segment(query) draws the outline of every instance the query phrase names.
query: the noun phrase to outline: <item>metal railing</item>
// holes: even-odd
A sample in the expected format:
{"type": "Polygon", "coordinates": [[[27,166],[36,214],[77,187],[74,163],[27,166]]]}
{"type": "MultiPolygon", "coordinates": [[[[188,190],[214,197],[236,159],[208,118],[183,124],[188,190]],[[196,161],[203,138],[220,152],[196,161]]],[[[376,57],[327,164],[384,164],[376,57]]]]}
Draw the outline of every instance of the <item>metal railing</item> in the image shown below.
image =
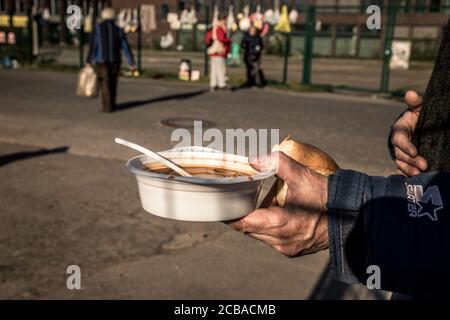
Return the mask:
{"type": "MultiPolygon", "coordinates": [[[[381,28],[384,29],[385,35],[382,53],[382,62],[380,84],[378,89],[369,88],[337,86],[332,84],[325,84],[320,86],[326,86],[332,88],[343,88],[351,90],[385,93],[389,93],[390,63],[392,56],[392,45],[394,38],[394,32],[396,24],[396,19],[399,12],[405,12],[406,8],[408,10],[408,6],[395,4],[382,7],[387,13],[387,20],[386,25],[381,28]]],[[[314,28],[316,21],[316,17],[318,10],[329,9],[357,9],[364,13],[368,6],[309,6],[306,11],[303,64],[302,85],[313,85],[311,78],[312,70],[313,50],[314,28]]],[[[440,9],[450,9],[450,5],[441,5],[440,9]]],[[[430,6],[422,6],[423,11],[424,10],[430,11],[430,6]]]]}

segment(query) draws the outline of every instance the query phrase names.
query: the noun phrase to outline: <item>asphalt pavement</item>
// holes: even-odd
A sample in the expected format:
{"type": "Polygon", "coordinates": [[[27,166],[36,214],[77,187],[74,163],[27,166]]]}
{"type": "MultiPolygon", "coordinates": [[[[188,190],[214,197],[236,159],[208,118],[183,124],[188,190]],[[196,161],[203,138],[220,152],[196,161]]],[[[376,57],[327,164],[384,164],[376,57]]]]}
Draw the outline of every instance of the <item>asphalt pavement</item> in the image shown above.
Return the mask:
{"type": "MultiPolygon", "coordinates": [[[[189,298],[193,299],[262,298],[268,299],[383,298],[380,293],[366,290],[361,286],[347,286],[333,281],[327,269],[328,260],[327,251],[290,260],[266,246],[232,230],[222,223],[194,223],[173,221],[155,217],[143,211],[140,205],[135,180],[124,168],[125,161],[136,153],[114,144],[114,137],[122,137],[159,150],[168,149],[176,143],[169,140],[174,128],[163,124],[168,120],[189,123],[191,119],[202,120],[221,130],[229,128],[279,128],[281,138],[291,133],[294,138],[319,146],[335,158],[340,166],[378,175],[387,175],[394,172],[394,166],[388,155],[386,141],[389,126],[404,107],[402,103],[323,93],[308,94],[256,89],[210,93],[204,85],[142,79],[122,78],[119,87],[120,110],[110,114],[99,113],[99,100],[75,97],[76,74],[19,70],[2,71],[0,75],[0,217],[0,298],[189,298]],[[80,265],[82,273],[82,290],[69,291],[66,287],[66,267],[72,264],[80,265]]],[[[261,194],[267,192],[268,183],[261,194]]]]}

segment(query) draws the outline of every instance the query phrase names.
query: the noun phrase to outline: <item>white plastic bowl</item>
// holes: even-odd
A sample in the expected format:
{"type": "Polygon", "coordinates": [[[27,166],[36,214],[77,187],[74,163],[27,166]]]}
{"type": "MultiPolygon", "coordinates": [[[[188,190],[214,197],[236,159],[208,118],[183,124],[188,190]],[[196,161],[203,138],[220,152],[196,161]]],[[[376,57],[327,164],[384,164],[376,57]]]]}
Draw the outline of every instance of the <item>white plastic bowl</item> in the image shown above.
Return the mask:
{"type": "Polygon", "coordinates": [[[132,158],[127,163],[127,168],[136,176],[142,207],[149,213],[166,218],[188,221],[225,221],[240,218],[254,210],[261,187],[265,179],[271,177],[275,174],[274,170],[260,173],[252,169],[248,162],[248,158],[201,147],[185,147],[159,152],[163,156],[180,165],[203,165],[224,167],[228,169],[242,171],[251,173],[250,178],[246,176],[231,178],[208,178],[196,176],[190,177],[184,177],[172,176],[147,170],[145,165],[155,164],[154,160],[147,156],[143,155],[132,158]]]}

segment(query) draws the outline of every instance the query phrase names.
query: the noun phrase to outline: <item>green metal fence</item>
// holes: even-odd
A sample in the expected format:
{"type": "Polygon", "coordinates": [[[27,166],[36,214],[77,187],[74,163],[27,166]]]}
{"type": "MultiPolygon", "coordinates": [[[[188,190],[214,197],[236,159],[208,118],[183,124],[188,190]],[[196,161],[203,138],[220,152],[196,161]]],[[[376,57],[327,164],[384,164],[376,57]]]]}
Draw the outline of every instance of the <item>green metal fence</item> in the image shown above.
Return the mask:
{"type": "MultiPolygon", "coordinates": [[[[312,67],[314,59],[317,55],[317,49],[324,44],[323,39],[329,36],[315,30],[318,15],[325,13],[344,13],[365,14],[367,6],[307,6],[301,8],[304,20],[301,26],[302,30],[282,37],[280,48],[284,56],[280,81],[286,84],[288,77],[289,63],[298,59],[295,55],[290,56],[294,49],[302,54],[302,73],[297,81],[305,85],[317,85],[335,88],[344,88],[352,90],[360,90],[385,93],[390,92],[389,80],[391,75],[389,66],[392,55],[392,44],[394,37],[394,31],[398,14],[412,12],[408,5],[400,6],[395,1],[392,5],[381,8],[386,19],[382,27],[383,38],[378,34],[374,41],[383,41],[382,48],[382,54],[379,58],[381,62],[379,85],[373,88],[363,88],[324,83],[318,84],[313,81],[314,71],[312,67]],[[301,45],[298,43],[301,38],[301,45]]],[[[177,37],[185,46],[189,50],[204,51],[204,74],[208,75],[208,57],[203,41],[204,31],[196,28],[192,30],[180,30],[177,37]]],[[[16,30],[18,42],[17,46],[0,45],[1,51],[17,49],[21,51],[25,61],[31,61],[31,15],[29,15],[29,22],[27,26],[16,30]]],[[[84,51],[89,35],[84,33],[82,28],[76,35],[79,41],[79,65],[83,66],[85,57],[84,51]]],[[[137,55],[138,68],[142,71],[142,50],[143,46],[141,31],[139,27],[135,43],[137,55]]],[[[204,19],[203,23],[207,30],[210,19],[211,8],[203,4],[197,4],[197,12],[201,12],[204,19]]],[[[420,6],[414,8],[415,12],[423,10],[431,13],[434,9],[430,6],[421,8],[420,6]]],[[[445,6],[441,5],[440,10],[450,10],[450,5],[445,6]]]]}
{"type": "MultiPolygon", "coordinates": [[[[382,55],[382,61],[380,83],[379,88],[370,88],[346,86],[331,84],[320,84],[320,86],[324,86],[332,88],[339,88],[359,91],[363,91],[383,93],[396,93],[389,90],[390,68],[390,63],[392,56],[392,45],[394,38],[394,32],[396,25],[397,16],[399,12],[406,13],[410,12],[411,8],[407,5],[403,5],[393,2],[392,4],[383,7],[382,10],[387,11],[387,19],[386,24],[381,26],[382,29],[385,34],[382,55]]],[[[309,6],[307,9],[305,25],[304,40],[303,65],[303,70],[301,83],[305,85],[314,85],[311,78],[313,73],[312,66],[314,47],[316,16],[318,11],[325,12],[328,10],[336,13],[341,11],[359,13],[365,12],[368,6],[309,6]]],[[[424,12],[426,11],[431,12],[433,8],[432,4],[428,6],[423,5],[419,8],[424,12]]],[[[440,10],[450,9],[450,5],[441,5],[440,10]]]]}

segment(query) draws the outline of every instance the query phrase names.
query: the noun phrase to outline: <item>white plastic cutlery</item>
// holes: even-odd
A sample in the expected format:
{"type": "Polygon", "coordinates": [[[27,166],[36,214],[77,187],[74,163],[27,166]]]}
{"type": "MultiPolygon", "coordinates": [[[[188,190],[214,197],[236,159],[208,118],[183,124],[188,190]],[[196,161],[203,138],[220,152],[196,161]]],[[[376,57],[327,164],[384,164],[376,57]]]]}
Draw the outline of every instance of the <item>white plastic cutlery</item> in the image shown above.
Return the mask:
{"type": "Polygon", "coordinates": [[[150,150],[135,143],[119,138],[115,138],[115,142],[140,152],[148,156],[164,165],[178,173],[182,176],[187,177],[191,177],[192,175],[187,172],[180,167],[176,164],[168,159],[162,156],[157,153],[150,150]]]}

